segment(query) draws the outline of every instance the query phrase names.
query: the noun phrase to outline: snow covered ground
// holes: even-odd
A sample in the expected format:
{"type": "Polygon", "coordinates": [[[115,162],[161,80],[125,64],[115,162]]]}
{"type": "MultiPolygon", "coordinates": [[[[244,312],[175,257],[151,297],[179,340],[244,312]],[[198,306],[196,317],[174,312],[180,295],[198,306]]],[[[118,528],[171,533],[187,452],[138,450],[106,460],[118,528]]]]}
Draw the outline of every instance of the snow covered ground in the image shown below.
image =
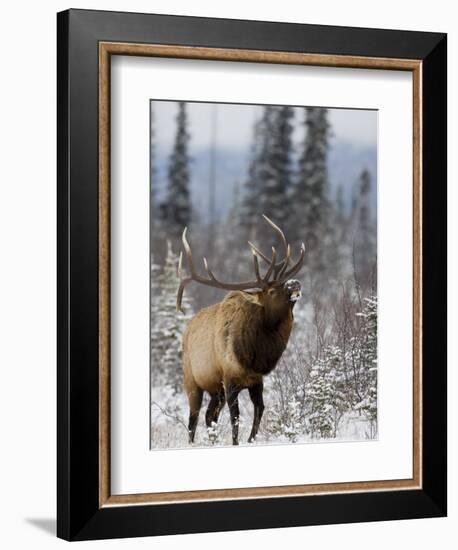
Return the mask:
{"type": "MultiPolygon", "coordinates": [[[[272,392],[268,384],[264,393],[265,408],[264,415],[256,441],[252,444],[247,443],[253,417],[253,407],[246,390],[241,392],[239,396],[240,415],[239,428],[239,445],[295,444],[346,441],[365,441],[376,438],[369,421],[357,412],[353,411],[345,413],[339,425],[337,436],[332,438],[323,438],[311,437],[306,431],[305,422],[294,438],[288,436],[283,433],[272,433],[271,424],[275,411],[272,392]]],[[[182,391],[176,394],[168,387],[152,388],[151,401],[151,449],[180,448],[189,448],[187,428],[188,414],[188,407],[186,395],[182,391]]],[[[216,428],[208,432],[205,423],[205,413],[209,400],[209,396],[205,394],[200,414],[195,440],[194,447],[228,446],[232,444],[229,411],[227,405],[223,409],[216,428]]]]}

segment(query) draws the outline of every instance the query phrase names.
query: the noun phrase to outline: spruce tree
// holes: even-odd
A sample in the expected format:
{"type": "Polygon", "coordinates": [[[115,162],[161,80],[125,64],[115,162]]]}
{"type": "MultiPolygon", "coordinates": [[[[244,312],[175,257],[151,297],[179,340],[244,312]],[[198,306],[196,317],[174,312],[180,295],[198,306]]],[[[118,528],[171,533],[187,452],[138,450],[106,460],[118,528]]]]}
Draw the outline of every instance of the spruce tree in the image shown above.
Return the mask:
{"type": "Polygon", "coordinates": [[[374,277],[373,270],[376,260],[375,239],[375,225],[370,213],[370,195],[372,183],[370,174],[367,169],[363,169],[357,184],[356,201],[356,208],[354,212],[354,254],[355,268],[358,279],[358,283],[364,288],[369,288],[375,283],[371,279],[374,277]]]}
{"type": "Polygon", "coordinates": [[[298,172],[294,195],[294,201],[296,209],[294,224],[299,240],[309,237],[315,240],[326,227],[329,214],[329,189],[327,163],[329,145],[330,127],[328,120],[328,112],[327,108],[307,107],[305,111],[305,117],[304,121],[306,132],[302,150],[298,163],[298,172]]]}
{"type": "Polygon", "coordinates": [[[336,346],[331,346],[324,349],[322,355],[315,362],[311,369],[309,382],[306,387],[305,400],[308,405],[308,429],[312,437],[335,438],[338,434],[339,425],[343,415],[349,408],[349,402],[347,396],[347,388],[343,357],[340,348],[336,346]]]}
{"type": "Polygon", "coordinates": [[[369,195],[371,188],[371,178],[369,173],[367,169],[364,169],[360,175],[359,186],[359,202],[360,206],[359,211],[359,227],[362,233],[367,234],[369,231],[370,216],[369,215],[369,195]]]}
{"type": "Polygon", "coordinates": [[[288,195],[291,189],[292,179],[292,167],[291,163],[292,151],[292,134],[293,128],[292,124],[293,112],[291,106],[283,106],[275,108],[271,133],[270,147],[267,158],[267,170],[265,170],[265,177],[263,181],[264,189],[262,196],[262,201],[263,213],[273,220],[281,227],[285,227],[285,224],[288,219],[289,209],[288,195]]]}
{"type": "Polygon", "coordinates": [[[236,181],[233,188],[232,204],[223,223],[220,238],[221,242],[217,242],[220,253],[218,258],[220,271],[225,274],[228,280],[236,280],[240,277],[240,273],[247,277],[250,273],[245,272],[248,263],[246,259],[249,255],[248,247],[243,244],[250,238],[241,223],[241,204],[239,186],[238,182],[236,181]]]}
{"type": "Polygon", "coordinates": [[[151,255],[150,295],[150,316],[151,338],[150,344],[151,346],[150,360],[151,368],[151,383],[152,387],[164,385],[165,381],[161,362],[163,354],[162,345],[162,320],[159,316],[162,296],[161,282],[162,278],[162,270],[160,265],[155,262],[153,255],[151,255]]]}
{"type": "Polygon", "coordinates": [[[190,173],[189,166],[190,160],[188,150],[190,136],[188,132],[188,122],[185,102],[178,102],[177,126],[174,147],[169,160],[168,175],[168,182],[165,203],[161,206],[162,216],[166,222],[169,233],[174,237],[178,238],[181,234],[184,228],[190,224],[192,215],[192,211],[190,193],[190,173]]]}
{"type": "Polygon", "coordinates": [[[182,384],[181,353],[181,346],[182,336],[187,322],[192,315],[191,305],[186,293],[183,297],[183,307],[185,315],[176,311],[176,297],[179,284],[179,278],[177,273],[178,257],[173,251],[171,243],[167,240],[167,252],[163,269],[161,274],[159,267],[152,263],[151,312],[151,357],[152,379],[153,384],[159,386],[167,385],[172,387],[174,391],[179,391],[182,384]]]}
{"type": "Polygon", "coordinates": [[[293,129],[292,120],[294,115],[292,107],[286,106],[265,106],[260,120],[255,125],[254,139],[248,179],[245,185],[244,196],[241,206],[241,223],[246,235],[252,240],[258,239],[260,245],[266,246],[271,244],[272,235],[267,233],[265,223],[261,218],[261,214],[265,214],[284,229],[290,214],[288,200],[292,184],[292,135],[293,129]]]}
{"type": "Polygon", "coordinates": [[[254,240],[257,236],[260,216],[263,212],[263,198],[265,191],[265,178],[269,178],[271,173],[270,158],[271,144],[273,129],[273,121],[275,108],[271,106],[265,106],[262,115],[255,123],[253,135],[253,143],[251,149],[251,156],[247,179],[244,186],[243,199],[240,205],[240,223],[246,239],[254,240]]]}
{"type": "Polygon", "coordinates": [[[253,239],[252,232],[256,216],[258,212],[256,196],[258,191],[259,183],[257,177],[257,161],[258,161],[262,119],[258,119],[254,124],[253,139],[250,154],[250,160],[248,170],[248,176],[243,186],[243,200],[239,201],[239,213],[240,225],[246,239],[253,239]]]}
{"type": "Polygon", "coordinates": [[[361,332],[357,349],[358,368],[358,390],[359,400],[355,406],[355,410],[361,410],[370,423],[371,432],[370,437],[375,437],[377,429],[377,299],[375,295],[364,299],[364,305],[362,310],[359,314],[362,323],[361,332]]]}

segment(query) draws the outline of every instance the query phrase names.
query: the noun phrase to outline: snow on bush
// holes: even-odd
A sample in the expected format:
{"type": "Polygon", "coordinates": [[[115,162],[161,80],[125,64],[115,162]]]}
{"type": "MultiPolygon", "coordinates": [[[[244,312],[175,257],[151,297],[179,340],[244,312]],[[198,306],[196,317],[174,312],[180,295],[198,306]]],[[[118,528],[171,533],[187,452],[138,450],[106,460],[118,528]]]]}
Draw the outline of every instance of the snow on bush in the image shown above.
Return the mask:
{"type": "Polygon", "coordinates": [[[176,311],[176,294],[179,283],[179,278],[177,272],[178,257],[173,251],[170,241],[167,241],[167,252],[162,273],[157,265],[152,264],[151,315],[151,358],[152,384],[156,386],[167,385],[172,387],[177,392],[182,390],[181,349],[182,336],[187,322],[192,316],[192,310],[190,300],[185,294],[183,302],[184,315],[176,311]]]}

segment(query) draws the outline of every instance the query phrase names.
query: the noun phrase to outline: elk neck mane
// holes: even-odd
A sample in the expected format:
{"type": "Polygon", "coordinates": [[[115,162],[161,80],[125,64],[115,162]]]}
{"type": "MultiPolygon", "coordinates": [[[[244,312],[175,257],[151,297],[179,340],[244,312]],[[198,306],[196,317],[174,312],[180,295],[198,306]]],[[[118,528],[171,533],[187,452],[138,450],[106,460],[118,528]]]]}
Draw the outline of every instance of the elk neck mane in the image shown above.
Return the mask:
{"type": "Polygon", "coordinates": [[[232,342],[232,350],[240,365],[245,369],[263,375],[270,373],[276,365],[286,347],[291,330],[293,321],[292,307],[288,305],[280,311],[270,311],[262,304],[261,293],[254,294],[238,291],[229,293],[219,305],[224,320],[223,337],[228,344],[232,342]]]}

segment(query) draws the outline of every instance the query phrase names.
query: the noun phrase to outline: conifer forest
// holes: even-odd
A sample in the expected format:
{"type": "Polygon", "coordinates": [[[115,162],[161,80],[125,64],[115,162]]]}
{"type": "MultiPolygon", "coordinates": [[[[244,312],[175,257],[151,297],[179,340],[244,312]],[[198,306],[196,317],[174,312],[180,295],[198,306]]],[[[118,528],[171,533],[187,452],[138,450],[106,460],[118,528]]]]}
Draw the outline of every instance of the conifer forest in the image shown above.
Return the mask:
{"type": "MultiPolygon", "coordinates": [[[[240,415],[239,420],[240,445],[309,444],[325,441],[365,441],[378,438],[377,423],[377,112],[334,108],[151,101],[150,134],[151,361],[151,449],[188,448],[188,400],[183,388],[182,335],[189,320],[201,309],[221,301],[228,291],[191,281],[184,290],[181,313],[176,309],[177,291],[180,283],[179,256],[183,250],[182,233],[186,226],[196,271],[206,276],[204,256],[216,278],[227,282],[253,280],[253,256],[248,241],[270,258],[272,249],[283,252],[281,240],[261,216],[265,215],[282,229],[291,248],[291,263],[296,262],[302,242],[305,246],[304,264],[295,277],[301,282],[302,296],[294,306],[294,325],[286,347],[275,369],[264,377],[264,411],[255,442],[247,443],[253,417],[253,405],[246,389],[239,394],[240,415]]],[[[231,445],[231,424],[228,406],[224,406],[218,420],[207,427],[204,416],[210,398],[205,393],[193,447],[231,445]]],[[[184,255],[183,268],[188,269],[184,255]]]]}

